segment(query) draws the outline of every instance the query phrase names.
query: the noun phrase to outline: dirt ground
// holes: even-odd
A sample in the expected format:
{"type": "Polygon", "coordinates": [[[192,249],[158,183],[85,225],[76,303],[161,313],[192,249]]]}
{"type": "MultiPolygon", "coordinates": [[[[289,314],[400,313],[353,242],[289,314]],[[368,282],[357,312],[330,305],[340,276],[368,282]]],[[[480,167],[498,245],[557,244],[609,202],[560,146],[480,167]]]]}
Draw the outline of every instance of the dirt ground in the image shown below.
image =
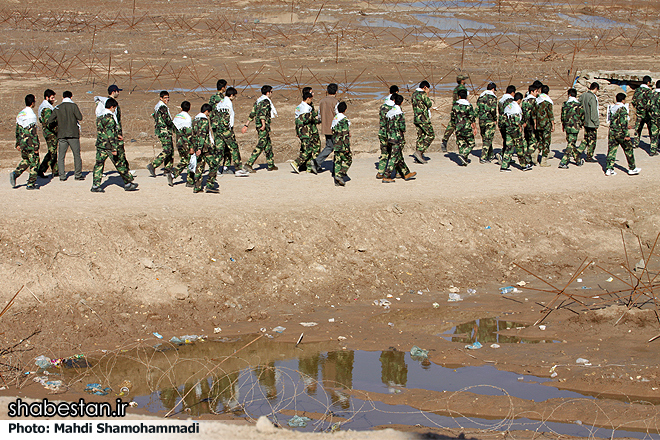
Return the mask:
{"type": "MultiPolygon", "coordinates": [[[[619,152],[616,177],[604,177],[607,127],[600,128],[596,164],[556,169],[564,147],[562,132],[553,133],[551,168],[500,173],[494,164],[478,164],[478,149],[467,168],[456,166],[453,139],[447,156],[439,152],[456,72],[470,72],[472,101],[489,80],[524,87],[536,77],[550,84],[557,119],[567,86],[576,69],[660,68],[652,53],[658,45],[650,24],[625,11],[636,6],[652,16],[659,6],[652,2],[610,6],[563,4],[557,11],[572,16],[617,17],[618,27],[581,27],[527,6],[530,2],[508,2],[496,17],[497,6],[441,5],[426,13],[476,20],[492,26],[467,39],[465,33],[424,36],[413,6],[339,2],[332,8],[311,3],[213,2],[211,10],[174,1],[155,1],[107,15],[96,3],[61,2],[62,11],[38,14],[9,1],[1,2],[0,31],[8,43],[0,46],[0,80],[5,94],[0,109],[0,168],[6,177],[20,159],[13,147],[14,117],[26,92],[39,96],[46,87],[72,91],[83,112],[82,139],[85,181],[39,179],[40,191],[27,192],[23,175],[16,190],[0,184],[0,296],[3,306],[24,286],[11,307],[0,318],[0,348],[13,347],[1,360],[24,371],[32,370],[34,356],[63,357],[126,350],[157,342],[153,331],[165,337],[201,333],[211,338],[253,334],[278,325],[303,330],[297,323],[315,321],[320,325],[304,329],[304,342],[340,350],[409,350],[414,344],[430,350],[429,361],[443,366],[494,365],[501,370],[550,378],[552,386],[600,396],[598,412],[590,405],[561,406],[557,401],[515,401],[513,413],[538,414],[540,419],[571,423],[575,421],[658,433],[657,405],[660,385],[656,346],[660,325],[651,302],[627,312],[622,304],[591,310],[575,302],[548,315],[544,330],[532,325],[545,315],[554,296],[553,289],[518,266],[561,289],[585,260],[596,262],[581,274],[585,286],[611,291],[625,287],[622,281],[604,284],[610,273],[628,282],[628,269],[649,255],[660,230],[657,160],[647,154],[646,136],[635,153],[640,176],[626,176],[623,152],[619,152]],[[220,177],[220,194],[194,194],[180,181],[171,189],[162,174],[150,179],[144,166],[159,152],[150,117],[159,89],[172,90],[172,107],[187,98],[196,110],[209,96],[220,76],[239,87],[236,123],[242,125],[262,83],[278,85],[273,100],[281,116],[273,121],[273,143],[279,171],[267,172],[264,166],[248,178],[220,177]],[[385,185],[375,179],[377,110],[388,84],[397,83],[407,95],[423,77],[433,83],[435,139],[426,165],[407,164],[419,174],[414,181],[385,185]],[[313,85],[318,102],[330,80],[340,83],[340,97],[349,103],[354,161],[346,188],[335,187],[329,173],[293,175],[288,164],[298,151],[291,116],[303,85],[313,85]],[[106,194],[89,193],[94,152],[93,95],[103,95],[108,83],[119,83],[128,157],[140,188],[125,194],[111,165],[106,164],[106,194]],[[458,324],[504,314],[527,326],[515,336],[562,341],[550,344],[510,344],[466,352],[462,343],[435,336],[458,324]],[[497,288],[526,281],[517,294],[501,295],[497,288]],[[451,288],[458,288],[463,302],[447,302],[451,288]],[[389,310],[372,304],[382,298],[393,302],[389,310]],[[376,27],[385,18],[402,26],[376,27]],[[13,35],[17,28],[31,36],[22,40],[13,35]],[[522,34],[528,20],[539,24],[522,34]],[[588,358],[590,366],[576,364],[577,358],[588,358]],[[47,59],[48,68],[34,59],[47,59]]],[[[496,419],[507,402],[463,392],[459,403],[465,414],[496,419]]],[[[432,411],[440,397],[413,390],[398,395],[369,396],[375,400],[432,411]]],[[[43,396],[42,388],[6,373],[4,396],[43,396]]],[[[252,130],[238,137],[244,159],[248,156],[257,137],[252,130]]],[[[399,430],[457,436],[458,432],[400,425],[399,430]]],[[[412,110],[406,102],[408,153],[414,144],[412,110]]],[[[277,342],[296,342],[300,332],[290,331],[277,336],[277,342]]],[[[650,258],[648,284],[660,265],[650,258]]],[[[483,437],[496,434],[465,430],[465,435],[483,437]]]]}

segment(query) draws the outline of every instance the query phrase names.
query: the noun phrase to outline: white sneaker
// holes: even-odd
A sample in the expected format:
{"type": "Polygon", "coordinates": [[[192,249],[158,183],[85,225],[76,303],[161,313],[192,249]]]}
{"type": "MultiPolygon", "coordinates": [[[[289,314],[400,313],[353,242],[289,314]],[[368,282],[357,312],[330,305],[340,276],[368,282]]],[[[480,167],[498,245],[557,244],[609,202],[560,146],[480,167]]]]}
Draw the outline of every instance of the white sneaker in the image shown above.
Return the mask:
{"type": "Polygon", "coordinates": [[[628,174],[631,175],[638,175],[640,173],[641,169],[642,168],[635,167],[637,168],[628,170],[628,174]]]}
{"type": "Polygon", "coordinates": [[[613,176],[617,174],[613,169],[608,169],[605,174],[607,175],[605,176],[613,176]]]}
{"type": "Polygon", "coordinates": [[[235,171],[235,177],[248,177],[250,173],[249,172],[244,170],[245,169],[240,169],[235,171]]]}
{"type": "Polygon", "coordinates": [[[135,178],[137,175],[137,171],[135,170],[130,170],[130,174],[134,176],[135,178]]]}

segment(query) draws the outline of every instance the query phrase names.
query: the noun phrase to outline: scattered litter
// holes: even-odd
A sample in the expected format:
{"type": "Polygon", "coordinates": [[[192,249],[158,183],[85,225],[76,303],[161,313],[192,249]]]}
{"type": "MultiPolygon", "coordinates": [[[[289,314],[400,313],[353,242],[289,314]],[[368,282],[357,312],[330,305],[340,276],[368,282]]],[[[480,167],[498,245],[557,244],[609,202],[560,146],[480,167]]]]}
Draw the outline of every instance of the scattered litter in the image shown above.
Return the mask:
{"type": "Polygon", "coordinates": [[[416,345],[412,347],[410,352],[411,356],[416,357],[424,358],[428,358],[428,356],[429,350],[422,349],[416,345]]]}
{"type": "Polygon", "coordinates": [[[467,291],[468,294],[474,294],[476,293],[476,289],[472,289],[468,288],[467,291]]]}
{"type": "Polygon", "coordinates": [[[423,292],[419,290],[417,292],[418,295],[423,295],[423,292]]]}
{"type": "Polygon", "coordinates": [[[328,322],[333,323],[335,322],[335,319],[334,318],[330,318],[329,317],[328,322]]]}
{"type": "Polygon", "coordinates": [[[539,329],[543,331],[546,330],[546,325],[539,325],[539,329]]]}
{"type": "Polygon", "coordinates": [[[401,299],[402,298],[399,297],[395,298],[397,301],[400,301],[401,299]]]}
{"type": "Polygon", "coordinates": [[[318,325],[318,323],[314,322],[300,322],[299,324],[304,327],[313,327],[318,325]]]}
{"type": "Polygon", "coordinates": [[[84,391],[91,394],[99,395],[103,396],[109,394],[109,392],[113,390],[112,389],[108,387],[104,388],[98,383],[91,383],[86,385],[86,387],[84,391]]]}
{"type": "Polygon", "coordinates": [[[337,338],[339,341],[343,341],[347,339],[345,336],[338,336],[338,338],[337,338]]]}
{"type": "Polygon", "coordinates": [[[34,381],[41,384],[44,388],[53,391],[60,391],[60,387],[62,387],[63,382],[60,380],[48,380],[48,376],[40,376],[32,378],[34,381]]]}
{"type": "Polygon", "coordinates": [[[302,332],[298,339],[295,345],[296,348],[302,341],[304,336],[304,332],[303,334],[302,332]]]}
{"type": "Polygon", "coordinates": [[[613,277],[609,277],[606,281],[607,282],[611,282],[615,279],[613,277]]]}
{"type": "Polygon", "coordinates": [[[230,258],[231,263],[232,262],[236,262],[237,261],[233,258],[230,258]]]}
{"type": "Polygon", "coordinates": [[[132,382],[129,380],[124,380],[120,385],[120,396],[128,395],[130,392],[131,387],[132,389],[132,382]]]}
{"type": "Polygon", "coordinates": [[[522,376],[521,376],[516,379],[519,381],[524,381],[524,377],[522,376]]]}
{"type": "Polygon", "coordinates": [[[478,341],[476,341],[472,344],[466,345],[465,348],[470,350],[474,350],[482,348],[482,344],[478,341]]]}
{"type": "Polygon", "coordinates": [[[576,361],[577,364],[582,364],[586,366],[590,366],[592,364],[589,361],[589,360],[582,358],[578,358],[576,361]]]}
{"type": "Polygon", "coordinates": [[[8,388],[6,386],[2,386],[1,388],[0,386],[0,391],[2,391],[8,388]]]}
{"type": "Polygon", "coordinates": [[[499,289],[501,294],[506,294],[513,293],[516,289],[512,286],[507,286],[503,287],[500,287],[499,289]]]}
{"type": "Polygon", "coordinates": [[[279,333],[281,333],[286,330],[286,328],[282,326],[277,326],[273,328],[272,331],[279,333]]]}
{"type": "Polygon", "coordinates": [[[576,419],[575,424],[580,425],[582,425],[583,424],[581,420],[577,420],[576,419]]]}
{"type": "Polygon", "coordinates": [[[582,281],[581,277],[580,279],[579,277],[577,280],[578,283],[581,283],[582,281]]]}
{"type": "Polygon", "coordinates": [[[555,370],[557,366],[558,365],[554,365],[550,370],[550,373],[553,373],[555,370]]]}
{"type": "Polygon", "coordinates": [[[490,345],[491,348],[496,349],[500,348],[500,345],[495,343],[494,343],[490,345]]]}
{"type": "Polygon", "coordinates": [[[601,297],[597,296],[594,296],[591,298],[595,299],[599,299],[601,297]]]}
{"type": "Polygon", "coordinates": [[[580,288],[583,290],[588,290],[592,289],[591,287],[583,286],[580,288]]]}
{"type": "Polygon", "coordinates": [[[286,423],[291,427],[306,427],[308,422],[312,420],[311,418],[304,416],[299,416],[295,415],[286,423]]]}
{"type": "Polygon", "coordinates": [[[129,401],[129,405],[132,407],[137,407],[138,405],[138,403],[134,401],[131,401],[130,403],[129,401]]]}
{"type": "Polygon", "coordinates": [[[221,332],[223,330],[219,327],[215,327],[217,328],[214,328],[214,334],[217,334],[221,332]]]}
{"type": "Polygon", "coordinates": [[[643,259],[642,258],[635,266],[635,271],[642,270],[646,268],[645,263],[643,259]]]}
{"type": "Polygon", "coordinates": [[[265,328],[260,328],[260,330],[262,333],[266,333],[267,331],[267,329],[265,328]]]}
{"type": "Polygon", "coordinates": [[[386,296],[387,298],[391,298],[394,296],[391,294],[387,294],[386,296]]]}
{"type": "Polygon", "coordinates": [[[71,368],[78,367],[83,368],[89,366],[87,362],[82,354],[78,354],[67,358],[63,358],[51,359],[47,357],[42,355],[36,358],[35,359],[35,363],[39,368],[44,369],[51,367],[62,367],[71,368]]]}
{"type": "Polygon", "coordinates": [[[390,322],[389,321],[388,326],[393,327],[394,327],[394,323],[390,322]]]}
{"type": "Polygon", "coordinates": [[[162,339],[163,337],[162,335],[157,332],[153,332],[153,335],[159,339],[162,339]]]}
{"type": "MultiPolygon", "coordinates": [[[[391,303],[389,300],[385,299],[381,299],[379,300],[374,300],[373,304],[377,306],[383,306],[381,307],[389,308],[391,304],[391,303]]],[[[400,300],[398,297],[397,300],[400,300]]]]}
{"type": "Polygon", "coordinates": [[[183,335],[185,336],[177,337],[172,337],[169,342],[177,345],[190,344],[197,341],[203,341],[205,337],[198,335],[183,335]]]}
{"type": "Polygon", "coordinates": [[[440,307],[440,304],[436,302],[435,301],[432,305],[434,309],[435,308],[436,309],[440,307]]]}
{"type": "Polygon", "coordinates": [[[459,288],[452,285],[451,287],[450,285],[449,292],[454,293],[459,293],[460,291],[460,289],[459,288]]]}
{"type": "Polygon", "coordinates": [[[40,368],[45,369],[49,368],[52,364],[51,363],[51,359],[45,356],[42,355],[35,358],[35,364],[40,368]]]}
{"type": "Polygon", "coordinates": [[[462,300],[461,296],[457,293],[450,293],[449,296],[448,302],[455,302],[462,301],[462,300]]]}
{"type": "Polygon", "coordinates": [[[485,228],[486,230],[490,230],[491,228],[491,226],[486,226],[485,228]]]}
{"type": "Polygon", "coordinates": [[[553,378],[557,377],[558,375],[558,373],[557,372],[553,372],[550,377],[553,378]]]}
{"type": "Polygon", "coordinates": [[[527,283],[524,281],[520,281],[517,283],[515,283],[519,286],[524,287],[527,283]]]}

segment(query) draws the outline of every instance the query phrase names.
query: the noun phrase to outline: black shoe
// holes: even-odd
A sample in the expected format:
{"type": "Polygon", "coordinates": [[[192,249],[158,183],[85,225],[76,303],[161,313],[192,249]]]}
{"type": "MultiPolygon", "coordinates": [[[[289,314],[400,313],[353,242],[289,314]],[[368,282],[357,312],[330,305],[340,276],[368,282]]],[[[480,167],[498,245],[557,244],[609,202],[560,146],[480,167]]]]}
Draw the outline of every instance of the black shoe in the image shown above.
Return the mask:
{"type": "Polygon", "coordinates": [[[85,180],[85,176],[84,175],[80,175],[82,176],[75,177],[75,180],[79,181],[83,181],[85,180]]]}
{"type": "Polygon", "coordinates": [[[12,171],[10,174],[10,183],[12,188],[16,188],[16,177],[14,172],[12,171]]]}
{"type": "Polygon", "coordinates": [[[584,162],[589,162],[594,163],[598,161],[594,158],[590,156],[587,156],[584,160],[586,161],[584,162]]]}
{"type": "Polygon", "coordinates": [[[174,186],[173,180],[173,176],[172,173],[167,173],[166,175],[168,183],[169,186],[172,187],[174,186]]]}
{"type": "Polygon", "coordinates": [[[46,176],[42,171],[38,171],[37,174],[38,177],[42,178],[46,178],[46,176]]]}
{"type": "Polygon", "coordinates": [[[146,167],[149,172],[151,177],[156,177],[155,169],[153,165],[154,164],[149,163],[146,167]]]}
{"type": "Polygon", "coordinates": [[[511,172],[511,170],[508,166],[507,168],[502,168],[501,167],[500,172],[511,172]]]}
{"type": "Polygon", "coordinates": [[[209,187],[206,187],[205,190],[206,193],[218,194],[219,193],[219,189],[214,187],[213,188],[209,187]]]}
{"type": "Polygon", "coordinates": [[[467,159],[460,155],[458,157],[459,163],[460,161],[459,165],[462,166],[466,167],[468,164],[468,163],[467,159]]]}
{"type": "Polygon", "coordinates": [[[656,151],[651,151],[649,154],[649,156],[657,156],[659,153],[656,151]]]}
{"type": "Polygon", "coordinates": [[[533,165],[529,164],[527,164],[523,169],[523,171],[531,171],[533,169],[533,165]]]}
{"type": "Polygon", "coordinates": [[[104,193],[105,191],[102,187],[98,186],[92,186],[90,190],[91,192],[100,193],[104,193]]]}
{"type": "Polygon", "coordinates": [[[345,182],[341,177],[337,176],[334,177],[335,185],[336,186],[345,186],[345,182]]]}
{"type": "Polygon", "coordinates": [[[316,175],[318,174],[318,168],[315,160],[313,160],[311,161],[310,170],[311,172],[316,175]]]}
{"type": "Polygon", "coordinates": [[[26,188],[28,190],[39,190],[39,185],[35,184],[30,184],[32,185],[27,185],[26,188]]]}
{"type": "Polygon", "coordinates": [[[124,190],[127,191],[136,191],[138,187],[138,184],[136,183],[131,182],[124,185],[124,190]]]}
{"type": "Polygon", "coordinates": [[[567,164],[561,164],[557,167],[560,169],[567,169],[569,168],[567,164]]]}

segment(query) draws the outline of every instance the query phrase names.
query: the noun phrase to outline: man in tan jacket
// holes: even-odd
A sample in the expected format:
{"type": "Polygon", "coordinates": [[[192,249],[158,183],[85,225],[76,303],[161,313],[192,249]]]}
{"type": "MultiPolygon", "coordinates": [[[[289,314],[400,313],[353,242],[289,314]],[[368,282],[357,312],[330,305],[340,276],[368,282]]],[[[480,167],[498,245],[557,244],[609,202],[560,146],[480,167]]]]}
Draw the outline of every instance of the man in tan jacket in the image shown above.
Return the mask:
{"type": "MultiPolygon", "coordinates": [[[[319,114],[321,121],[321,125],[322,133],[325,137],[326,142],[325,147],[321,152],[317,158],[311,161],[311,166],[317,168],[314,170],[318,172],[322,171],[322,165],[326,158],[333,152],[334,148],[332,125],[333,118],[337,113],[338,100],[335,98],[338,90],[338,84],[332,83],[327,86],[327,95],[319,103],[319,114]]],[[[334,166],[329,169],[334,170],[334,166]]]]}

